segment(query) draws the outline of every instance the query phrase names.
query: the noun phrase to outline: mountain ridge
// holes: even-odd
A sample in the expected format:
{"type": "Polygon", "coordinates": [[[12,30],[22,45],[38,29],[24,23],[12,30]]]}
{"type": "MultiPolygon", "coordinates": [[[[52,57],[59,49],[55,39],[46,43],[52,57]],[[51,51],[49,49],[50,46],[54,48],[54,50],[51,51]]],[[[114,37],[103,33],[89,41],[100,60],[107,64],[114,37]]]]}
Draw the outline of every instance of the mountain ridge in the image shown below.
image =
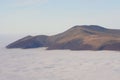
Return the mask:
{"type": "Polygon", "coordinates": [[[10,49],[11,48],[21,48],[26,49],[33,48],[44,47],[48,47],[48,50],[58,49],[62,49],[79,50],[120,50],[120,30],[110,29],[106,28],[96,25],[77,25],[73,27],[62,33],[51,36],[44,35],[32,36],[28,36],[16,41],[12,43],[7,46],[6,47],[10,49]]]}

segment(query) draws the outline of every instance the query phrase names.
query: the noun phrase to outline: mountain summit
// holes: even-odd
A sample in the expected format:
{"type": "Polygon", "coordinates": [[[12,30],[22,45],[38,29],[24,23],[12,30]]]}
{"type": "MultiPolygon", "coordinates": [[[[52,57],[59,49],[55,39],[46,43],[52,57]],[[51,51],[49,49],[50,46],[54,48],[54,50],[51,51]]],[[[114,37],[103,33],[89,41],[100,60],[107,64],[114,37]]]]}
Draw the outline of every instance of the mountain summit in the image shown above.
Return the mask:
{"type": "Polygon", "coordinates": [[[106,28],[96,25],[80,25],[82,26],[77,25],[72,28],[81,28],[93,30],[97,31],[101,31],[108,30],[106,28]]]}
{"type": "Polygon", "coordinates": [[[28,36],[21,39],[8,45],[7,48],[21,48],[25,49],[32,48],[44,47],[48,47],[47,49],[51,50],[52,49],[62,49],[79,50],[120,50],[120,30],[110,29],[105,28],[97,25],[80,25],[75,26],[64,32],[56,35],[50,36],[43,35],[33,36],[28,36]]]}

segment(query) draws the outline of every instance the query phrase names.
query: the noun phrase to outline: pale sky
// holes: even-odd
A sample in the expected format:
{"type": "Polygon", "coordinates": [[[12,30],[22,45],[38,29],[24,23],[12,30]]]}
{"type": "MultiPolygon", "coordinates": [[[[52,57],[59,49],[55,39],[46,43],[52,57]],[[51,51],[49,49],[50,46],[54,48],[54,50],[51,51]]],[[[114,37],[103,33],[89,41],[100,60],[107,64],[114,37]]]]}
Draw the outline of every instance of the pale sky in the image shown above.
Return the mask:
{"type": "Polygon", "coordinates": [[[0,34],[25,34],[29,35],[34,34],[54,34],[62,32],[76,25],[99,25],[107,28],[111,28],[120,29],[120,0],[0,0],[0,34]]]}

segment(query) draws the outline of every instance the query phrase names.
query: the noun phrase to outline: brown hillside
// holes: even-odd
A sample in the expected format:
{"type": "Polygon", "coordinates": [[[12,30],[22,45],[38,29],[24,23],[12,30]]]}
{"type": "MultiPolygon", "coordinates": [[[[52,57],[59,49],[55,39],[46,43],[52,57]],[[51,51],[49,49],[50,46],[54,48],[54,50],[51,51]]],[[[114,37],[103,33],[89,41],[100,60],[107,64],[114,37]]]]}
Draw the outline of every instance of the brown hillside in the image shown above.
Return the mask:
{"type": "Polygon", "coordinates": [[[68,30],[62,33],[56,35],[50,36],[46,36],[42,35],[38,36],[29,36],[19,40],[7,46],[7,48],[29,48],[44,47],[48,47],[49,50],[54,49],[63,49],[80,50],[120,50],[120,30],[108,29],[104,28],[100,26],[94,25],[84,25],[80,26],[75,26],[68,30]]]}

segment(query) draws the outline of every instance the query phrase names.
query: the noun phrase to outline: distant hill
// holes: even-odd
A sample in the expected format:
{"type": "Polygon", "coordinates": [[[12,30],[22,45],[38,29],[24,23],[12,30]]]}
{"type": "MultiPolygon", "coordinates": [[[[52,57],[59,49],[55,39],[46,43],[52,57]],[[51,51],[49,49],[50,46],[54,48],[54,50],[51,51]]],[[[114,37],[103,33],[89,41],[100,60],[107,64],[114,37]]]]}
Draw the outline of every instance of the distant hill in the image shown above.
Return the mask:
{"type": "Polygon", "coordinates": [[[105,28],[97,25],[80,25],[82,26],[76,25],[78,26],[75,26],[64,32],[56,35],[50,36],[43,35],[33,36],[28,36],[16,41],[17,42],[14,42],[8,45],[7,48],[21,48],[25,49],[32,48],[44,47],[48,47],[48,50],[57,49],[62,49],[79,50],[120,50],[120,30],[110,29],[105,28]]]}

